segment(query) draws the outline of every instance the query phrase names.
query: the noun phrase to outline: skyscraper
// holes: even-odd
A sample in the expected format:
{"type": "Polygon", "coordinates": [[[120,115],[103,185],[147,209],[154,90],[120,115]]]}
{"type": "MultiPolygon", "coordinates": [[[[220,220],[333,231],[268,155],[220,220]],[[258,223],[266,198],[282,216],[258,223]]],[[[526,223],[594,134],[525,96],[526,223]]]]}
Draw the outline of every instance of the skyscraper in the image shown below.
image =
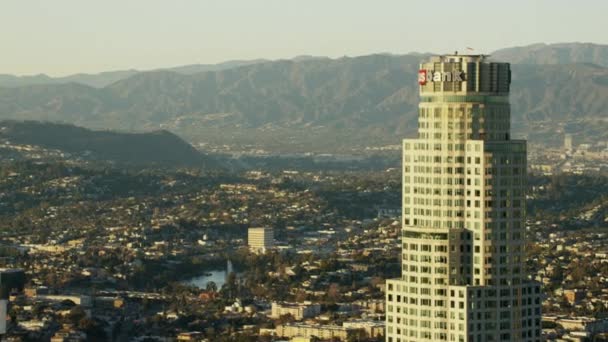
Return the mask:
{"type": "Polygon", "coordinates": [[[485,55],[455,55],[435,56],[421,65],[418,77],[420,93],[418,138],[403,140],[402,278],[387,280],[386,307],[386,337],[388,342],[438,341],[540,341],[540,287],[530,281],[524,271],[525,245],[524,229],[526,174],[526,141],[510,139],[510,107],[508,97],[511,78],[510,64],[491,62],[485,55]]]}

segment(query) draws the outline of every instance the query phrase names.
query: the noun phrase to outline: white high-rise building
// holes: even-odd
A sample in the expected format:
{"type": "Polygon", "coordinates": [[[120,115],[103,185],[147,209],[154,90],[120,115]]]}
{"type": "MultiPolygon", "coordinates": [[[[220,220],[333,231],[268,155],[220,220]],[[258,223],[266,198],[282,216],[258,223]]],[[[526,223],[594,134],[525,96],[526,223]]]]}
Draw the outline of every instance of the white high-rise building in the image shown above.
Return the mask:
{"type": "Polygon", "coordinates": [[[526,141],[510,139],[510,107],[508,97],[511,78],[510,64],[490,62],[484,55],[455,55],[436,56],[421,65],[418,77],[420,92],[418,138],[403,140],[402,277],[387,281],[386,306],[386,341],[393,342],[435,341],[540,341],[541,306],[539,285],[529,280],[524,269],[525,231],[526,141]]]}
{"type": "Polygon", "coordinates": [[[264,253],[274,246],[274,236],[272,228],[262,227],[255,228],[248,228],[248,243],[250,250],[254,253],[264,253]]]}
{"type": "Polygon", "coordinates": [[[564,149],[567,151],[571,152],[573,148],[572,137],[572,135],[570,134],[565,134],[564,141],[564,149]]]}

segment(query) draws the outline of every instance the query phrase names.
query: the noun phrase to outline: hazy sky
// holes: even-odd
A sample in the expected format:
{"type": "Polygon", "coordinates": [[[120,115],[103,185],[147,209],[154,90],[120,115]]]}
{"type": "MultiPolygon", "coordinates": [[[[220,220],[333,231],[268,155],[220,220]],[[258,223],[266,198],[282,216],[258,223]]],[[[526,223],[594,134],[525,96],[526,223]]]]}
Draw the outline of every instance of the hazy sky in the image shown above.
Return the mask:
{"type": "Polygon", "coordinates": [[[442,0],[424,1],[402,0],[111,0],[1,0],[0,11],[0,73],[23,74],[45,73],[56,76],[82,72],[89,73],[130,68],[145,69],[200,63],[215,63],[227,60],[263,58],[273,59],[290,58],[299,55],[352,56],[383,52],[400,53],[417,52],[451,52],[469,46],[481,53],[488,53],[499,48],[542,42],[548,43],[580,41],[608,44],[608,0],[442,0]]]}

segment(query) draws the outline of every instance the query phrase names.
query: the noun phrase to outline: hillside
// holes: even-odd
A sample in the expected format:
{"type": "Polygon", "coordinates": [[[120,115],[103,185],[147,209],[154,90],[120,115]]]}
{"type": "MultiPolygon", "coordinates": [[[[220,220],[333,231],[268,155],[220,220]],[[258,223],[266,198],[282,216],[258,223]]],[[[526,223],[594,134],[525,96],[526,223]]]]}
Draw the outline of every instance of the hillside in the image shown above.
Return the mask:
{"type": "Polygon", "coordinates": [[[2,121],[0,125],[0,140],[7,141],[12,145],[33,145],[48,149],[58,150],[85,157],[92,160],[104,160],[134,164],[150,164],[170,166],[202,166],[210,161],[188,144],[175,135],[165,130],[146,133],[122,133],[107,131],[94,131],[67,124],[57,124],[29,121],[24,122],[10,121],[2,121]]]}
{"type": "MultiPolygon", "coordinates": [[[[416,80],[417,65],[425,55],[374,55],[341,59],[305,58],[294,60],[257,63],[219,70],[187,74],[166,70],[138,73],[101,89],[73,83],[6,88],[0,88],[0,119],[26,119],[60,121],[96,129],[145,130],[167,129],[194,143],[249,145],[276,151],[345,151],[389,144],[398,144],[401,139],[415,131],[418,99],[416,80]]],[[[578,143],[599,141],[608,138],[606,111],[608,107],[608,69],[599,65],[597,58],[588,63],[552,64],[514,64],[511,102],[515,137],[529,137],[531,143],[560,144],[564,130],[573,133],[578,143]]],[[[520,47],[513,51],[501,50],[503,55],[519,60],[524,60],[520,47]]],[[[586,56],[599,56],[597,45],[586,56]]]]}
{"type": "Polygon", "coordinates": [[[608,69],[590,64],[572,64],[568,65],[514,65],[511,98],[514,132],[526,136],[531,142],[552,145],[561,145],[563,141],[563,132],[572,133],[579,143],[588,143],[602,141],[608,139],[608,69]]]}

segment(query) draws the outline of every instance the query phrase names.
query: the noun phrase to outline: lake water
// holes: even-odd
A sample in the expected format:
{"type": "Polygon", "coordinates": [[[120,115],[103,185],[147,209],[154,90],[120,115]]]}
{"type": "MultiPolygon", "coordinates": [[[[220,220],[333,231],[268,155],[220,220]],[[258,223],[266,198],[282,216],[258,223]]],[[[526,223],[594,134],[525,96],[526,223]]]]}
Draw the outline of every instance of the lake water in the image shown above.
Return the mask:
{"type": "Polygon", "coordinates": [[[213,281],[217,286],[218,291],[225,284],[226,272],[225,270],[216,270],[214,271],[210,271],[205,275],[197,276],[187,280],[183,282],[184,284],[191,285],[195,286],[201,289],[206,289],[207,283],[213,281]]]}
{"type": "Polygon", "coordinates": [[[185,284],[195,286],[201,289],[206,289],[207,283],[212,282],[216,284],[218,290],[220,290],[225,283],[226,279],[226,275],[234,271],[232,263],[230,260],[227,260],[226,266],[226,270],[217,270],[209,271],[202,275],[191,278],[182,282],[185,284]]]}

